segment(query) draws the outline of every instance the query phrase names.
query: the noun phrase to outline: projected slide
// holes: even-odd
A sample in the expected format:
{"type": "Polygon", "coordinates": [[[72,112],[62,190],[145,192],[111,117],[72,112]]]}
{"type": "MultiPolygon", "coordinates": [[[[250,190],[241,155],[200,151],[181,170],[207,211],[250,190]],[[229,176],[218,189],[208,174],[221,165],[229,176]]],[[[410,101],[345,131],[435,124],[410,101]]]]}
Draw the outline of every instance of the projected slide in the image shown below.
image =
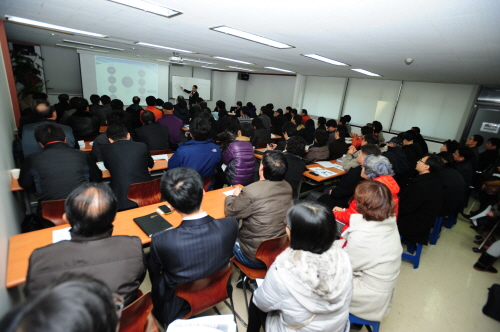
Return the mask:
{"type": "Polygon", "coordinates": [[[122,59],[105,57],[95,55],[96,84],[97,88],[97,94],[102,95],[107,94],[113,99],[119,99],[125,102],[130,100],[134,96],[139,96],[142,100],[150,95],[158,96],[158,65],[153,63],[148,63],[122,59]]]}

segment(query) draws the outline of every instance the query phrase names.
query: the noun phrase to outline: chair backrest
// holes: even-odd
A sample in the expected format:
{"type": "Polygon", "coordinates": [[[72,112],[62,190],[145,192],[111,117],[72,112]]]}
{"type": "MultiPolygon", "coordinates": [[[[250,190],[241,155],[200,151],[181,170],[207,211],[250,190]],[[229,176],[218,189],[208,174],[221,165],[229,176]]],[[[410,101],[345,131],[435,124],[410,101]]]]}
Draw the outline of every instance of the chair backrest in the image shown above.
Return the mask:
{"type": "Polygon", "coordinates": [[[209,191],[209,187],[212,181],[212,177],[204,177],[203,179],[202,177],[203,184],[203,188],[205,191],[205,192],[209,191]]]}
{"type": "Polygon", "coordinates": [[[262,142],[258,144],[256,148],[258,149],[262,148],[266,148],[268,144],[267,142],[262,142]]]}
{"type": "Polygon", "coordinates": [[[158,326],[152,314],[152,310],[153,306],[151,298],[151,292],[141,295],[140,289],[138,292],[138,299],[126,307],[123,311],[120,320],[120,325],[119,332],[158,332],[158,326]]]}
{"type": "Polygon", "coordinates": [[[42,217],[50,221],[56,225],[60,225],[67,224],[67,222],[63,220],[62,216],[65,212],[64,206],[65,204],[65,200],[53,200],[49,201],[42,201],[42,217]]]}
{"type": "Polygon", "coordinates": [[[202,312],[212,307],[228,298],[229,294],[227,288],[228,282],[231,276],[232,270],[232,262],[230,261],[225,268],[205,278],[185,283],[178,284],[175,291],[175,295],[185,300],[190,304],[191,310],[184,318],[185,319],[202,312]]]}
{"type": "Polygon", "coordinates": [[[151,181],[141,183],[131,184],[128,191],[128,199],[136,203],[140,207],[162,202],[161,198],[160,185],[161,178],[158,179],[151,181]]]}
{"type": "Polygon", "coordinates": [[[157,155],[165,154],[169,154],[173,152],[172,151],[171,149],[168,149],[164,150],[155,150],[149,151],[150,156],[157,155]]]}
{"type": "Polygon", "coordinates": [[[260,260],[265,263],[268,270],[272,264],[275,260],[278,255],[286,249],[289,245],[289,241],[288,237],[285,233],[283,236],[262,241],[257,250],[256,254],[256,258],[260,260]]]}

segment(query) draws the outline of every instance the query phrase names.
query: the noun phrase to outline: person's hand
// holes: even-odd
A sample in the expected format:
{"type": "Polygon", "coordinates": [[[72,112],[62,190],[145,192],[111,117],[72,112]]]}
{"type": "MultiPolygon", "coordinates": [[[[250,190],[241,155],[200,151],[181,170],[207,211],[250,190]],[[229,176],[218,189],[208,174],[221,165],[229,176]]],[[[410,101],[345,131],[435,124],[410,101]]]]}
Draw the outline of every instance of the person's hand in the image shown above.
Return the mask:
{"type": "Polygon", "coordinates": [[[181,86],[180,89],[183,90],[185,89],[181,86]]]}
{"type": "Polygon", "coordinates": [[[347,153],[354,154],[357,150],[352,144],[348,149],[347,153]]]}
{"type": "Polygon", "coordinates": [[[344,209],[340,207],[336,207],[338,206],[335,207],[331,210],[334,212],[343,211],[344,209]]]}
{"type": "Polygon", "coordinates": [[[241,192],[241,188],[237,187],[234,189],[233,196],[239,196],[239,195],[241,192]]]}
{"type": "Polygon", "coordinates": [[[274,150],[277,146],[277,144],[276,144],[271,143],[267,145],[267,149],[272,150],[274,150]]]}
{"type": "Polygon", "coordinates": [[[487,216],[492,217],[494,217],[493,211],[491,211],[487,213],[487,216]]]}
{"type": "Polygon", "coordinates": [[[329,192],[330,196],[331,195],[332,191],[331,189],[329,192]]]}
{"type": "Polygon", "coordinates": [[[153,169],[148,167],[148,172],[150,173],[152,170],[153,169]]]}

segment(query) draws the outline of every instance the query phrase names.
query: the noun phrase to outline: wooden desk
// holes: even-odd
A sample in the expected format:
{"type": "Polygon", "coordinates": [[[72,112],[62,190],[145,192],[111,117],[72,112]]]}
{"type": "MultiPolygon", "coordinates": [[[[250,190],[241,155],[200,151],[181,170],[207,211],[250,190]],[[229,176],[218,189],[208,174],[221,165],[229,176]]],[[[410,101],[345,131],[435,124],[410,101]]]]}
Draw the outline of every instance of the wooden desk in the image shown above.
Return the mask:
{"type": "Polygon", "coordinates": [[[11,178],[11,191],[20,191],[24,190],[19,184],[18,179],[11,178]]]}
{"type": "MultiPolygon", "coordinates": [[[[66,228],[70,225],[61,225],[55,227],[17,235],[10,237],[8,256],[6,287],[9,288],[17,286],[25,282],[28,268],[29,258],[31,254],[35,249],[46,246],[52,243],[52,231],[58,229],[66,228]]],[[[158,206],[167,203],[164,202],[117,213],[116,217],[113,223],[114,227],[113,235],[123,235],[138,236],[143,244],[148,244],[152,240],[134,223],[133,218],[143,216],[154,212],[158,206]]],[[[233,186],[212,191],[206,193],[203,199],[202,206],[205,211],[211,216],[215,218],[224,218],[224,201],[226,196],[222,193],[233,189],[233,186]]],[[[176,228],[181,224],[181,216],[176,212],[163,217],[176,228]]]]}
{"type": "Polygon", "coordinates": [[[84,147],[80,147],[80,150],[85,152],[89,152],[92,151],[92,146],[93,145],[89,144],[94,142],[85,141],[85,145],[84,147]]]}
{"type": "Polygon", "coordinates": [[[282,136],[278,135],[273,135],[272,133],[271,138],[273,140],[278,140],[282,138],[282,136]]]}
{"type": "Polygon", "coordinates": [[[100,126],[99,133],[103,133],[107,130],[108,126],[100,126]]]}
{"type": "Polygon", "coordinates": [[[186,126],[182,126],[181,130],[184,132],[189,132],[190,129],[185,127],[186,126]]]}
{"type": "MultiPolygon", "coordinates": [[[[319,164],[311,164],[306,166],[308,169],[316,167],[319,167],[336,173],[337,174],[327,177],[323,177],[314,175],[309,173],[309,170],[303,173],[303,177],[304,176],[317,182],[320,182],[335,178],[336,177],[346,174],[346,172],[345,171],[334,168],[326,168],[322,166],[319,164]]],[[[335,160],[330,160],[330,162],[336,164],[341,165],[341,163],[340,163],[335,160]]]]}

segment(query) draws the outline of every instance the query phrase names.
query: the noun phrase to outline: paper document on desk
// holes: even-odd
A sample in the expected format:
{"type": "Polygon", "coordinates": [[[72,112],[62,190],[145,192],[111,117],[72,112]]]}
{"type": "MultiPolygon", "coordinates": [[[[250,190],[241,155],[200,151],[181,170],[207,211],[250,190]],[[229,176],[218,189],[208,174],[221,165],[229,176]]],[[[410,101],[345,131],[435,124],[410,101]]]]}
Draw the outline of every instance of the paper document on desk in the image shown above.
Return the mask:
{"type": "Polygon", "coordinates": [[[102,162],[97,162],[97,165],[100,170],[103,171],[107,170],[106,167],[105,167],[103,162],[101,161],[102,162]]]}
{"type": "Polygon", "coordinates": [[[234,189],[230,190],[222,193],[225,194],[223,195],[230,196],[234,194],[234,189]]]}
{"type": "Polygon", "coordinates": [[[317,161],[316,163],[322,166],[323,167],[327,168],[331,168],[335,166],[336,165],[328,161],[317,161]]]}
{"type": "Polygon", "coordinates": [[[168,155],[166,154],[162,154],[158,155],[154,155],[153,154],[152,159],[156,161],[157,160],[163,159],[168,161],[168,155]]]}
{"type": "Polygon", "coordinates": [[[83,140],[79,140],[78,142],[80,149],[83,148],[85,148],[85,141],[83,140]]]}
{"type": "Polygon", "coordinates": [[[186,332],[190,331],[203,332],[236,332],[236,324],[234,321],[234,316],[230,314],[231,315],[217,315],[207,316],[190,319],[178,319],[172,322],[168,327],[167,332],[186,332]]]}
{"type": "Polygon", "coordinates": [[[342,171],[344,171],[343,167],[342,166],[342,165],[337,164],[333,164],[333,167],[331,168],[335,168],[338,169],[342,171]]]}
{"type": "Polygon", "coordinates": [[[335,175],[336,175],[336,173],[320,167],[315,167],[308,170],[313,171],[319,175],[317,176],[324,177],[329,177],[335,175]]]}
{"type": "Polygon", "coordinates": [[[55,230],[52,232],[52,243],[56,243],[61,241],[70,240],[71,240],[71,236],[70,231],[71,227],[68,227],[66,228],[55,230]]]}

